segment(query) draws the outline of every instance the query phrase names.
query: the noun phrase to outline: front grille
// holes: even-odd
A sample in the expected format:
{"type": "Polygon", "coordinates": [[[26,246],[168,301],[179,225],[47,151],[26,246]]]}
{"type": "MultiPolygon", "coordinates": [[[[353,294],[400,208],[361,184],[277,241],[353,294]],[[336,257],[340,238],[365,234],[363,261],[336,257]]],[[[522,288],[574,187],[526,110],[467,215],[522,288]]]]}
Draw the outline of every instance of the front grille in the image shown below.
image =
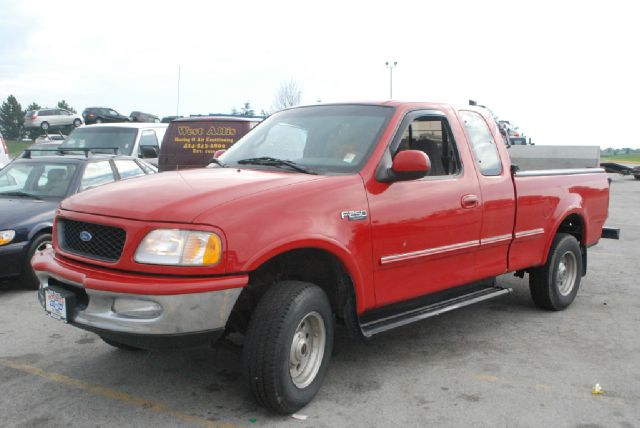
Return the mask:
{"type": "Polygon", "coordinates": [[[59,245],[64,251],[94,259],[111,262],[117,261],[120,257],[124,246],[126,235],[125,231],[121,228],[65,219],[58,220],[58,239],[59,245]]]}

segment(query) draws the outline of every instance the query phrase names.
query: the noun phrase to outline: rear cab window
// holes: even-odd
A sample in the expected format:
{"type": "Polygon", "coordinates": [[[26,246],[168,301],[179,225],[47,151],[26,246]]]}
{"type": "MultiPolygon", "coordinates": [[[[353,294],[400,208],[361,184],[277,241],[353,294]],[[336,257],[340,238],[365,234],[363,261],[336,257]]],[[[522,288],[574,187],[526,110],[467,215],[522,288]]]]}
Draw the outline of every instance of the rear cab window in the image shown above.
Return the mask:
{"type": "Polygon", "coordinates": [[[489,176],[496,176],[502,174],[502,163],[492,134],[484,118],[478,112],[464,110],[458,112],[461,118],[468,138],[471,145],[478,168],[482,175],[489,176]]]}

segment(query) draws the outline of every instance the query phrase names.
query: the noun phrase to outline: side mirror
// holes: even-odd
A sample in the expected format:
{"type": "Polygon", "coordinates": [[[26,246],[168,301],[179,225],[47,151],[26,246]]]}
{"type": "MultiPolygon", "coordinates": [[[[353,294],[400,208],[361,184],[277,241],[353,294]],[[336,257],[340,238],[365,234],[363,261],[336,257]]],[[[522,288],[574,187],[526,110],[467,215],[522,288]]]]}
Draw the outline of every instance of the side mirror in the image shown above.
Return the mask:
{"type": "Polygon", "coordinates": [[[141,157],[144,158],[157,158],[158,156],[158,151],[157,147],[153,146],[140,146],[141,157]]]}
{"type": "Polygon", "coordinates": [[[427,175],[431,167],[430,160],[427,154],[418,150],[405,150],[397,153],[392,162],[391,173],[392,176],[390,181],[405,181],[419,179],[427,175]]]}
{"type": "Polygon", "coordinates": [[[217,150],[214,154],[214,158],[219,158],[222,154],[226,152],[226,149],[219,149],[221,150],[217,150]]]}

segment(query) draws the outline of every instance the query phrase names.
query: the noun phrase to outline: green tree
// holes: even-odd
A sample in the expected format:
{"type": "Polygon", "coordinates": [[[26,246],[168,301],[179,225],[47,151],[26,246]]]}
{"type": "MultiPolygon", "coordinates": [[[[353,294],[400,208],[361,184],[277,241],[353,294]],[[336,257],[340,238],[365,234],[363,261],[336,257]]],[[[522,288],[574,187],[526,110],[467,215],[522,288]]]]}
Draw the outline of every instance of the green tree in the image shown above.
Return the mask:
{"type": "Polygon", "coordinates": [[[24,113],[20,104],[13,95],[9,95],[0,108],[0,128],[5,137],[9,139],[19,139],[22,134],[24,122],[24,113]]]}
{"type": "Polygon", "coordinates": [[[42,108],[38,103],[34,102],[33,102],[32,103],[28,105],[25,111],[25,115],[27,111],[39,110],[42,108]]]}
{"type": "Polygon", "coordinates": [[[250,103],[249,101],[245,102],[242,108],[241,107],[240,115],[243,116],[254,116],[255,111],[251,108],[250,103]]]}
{"type": "Polygon", "coordinates": [[[67,101],[63,99],[57,103],[57,107],[61,109],[63,109],[69,111],[73,113],[77,113],[77,111],[66,102],[67,101]]]}

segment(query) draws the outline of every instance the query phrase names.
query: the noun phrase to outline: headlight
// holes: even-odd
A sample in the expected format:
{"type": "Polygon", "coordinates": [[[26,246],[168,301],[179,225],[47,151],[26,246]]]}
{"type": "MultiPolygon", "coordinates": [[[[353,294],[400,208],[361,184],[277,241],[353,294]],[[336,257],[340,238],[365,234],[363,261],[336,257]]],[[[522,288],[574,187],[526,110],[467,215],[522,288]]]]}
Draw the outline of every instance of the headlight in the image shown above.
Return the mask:
{"type": "Polygon", "coordinates": [[[14,239],[15,235],[15,231],[13,230],[2,230],[4,231],[0,231],[0,245],[4,245],[9,243],[14,239]]]}
{"type": "Polygon", "coordinates": [[[156,229],[146,235],[138,247],[134,259],[138,263],[165,265],[179,265],[194,266],[213,265],[219,263],[221,256],[221,241],[218,235],[209,232],[174,229],[156,229]]]}

